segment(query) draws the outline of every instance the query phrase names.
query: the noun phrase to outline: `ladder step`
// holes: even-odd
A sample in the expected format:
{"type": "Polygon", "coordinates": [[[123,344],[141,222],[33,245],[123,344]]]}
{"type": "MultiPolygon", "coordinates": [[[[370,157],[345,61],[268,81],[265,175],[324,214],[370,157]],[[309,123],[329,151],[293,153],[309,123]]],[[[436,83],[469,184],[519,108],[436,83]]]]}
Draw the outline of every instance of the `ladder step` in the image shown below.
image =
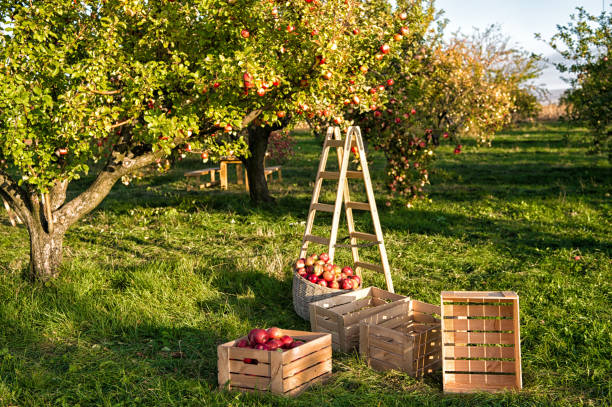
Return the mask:
{"type": "Polygon", "coordinates": [[[329,240],[330,239],[312,235],[306,235],[304,238],[304,240],[312,242],[317,243],[324,245],[329,245],[329,240]]]}
{"type": "MultiPolygon", "coordinates": [[[[340,175],[340,173],[339,172],[331,171],[323,171],[319,173],[319,176],[324,179],[334,180],[338,180],[340,175]]],[[[363,179],[363,172],[359,171],[347,171],[347,178],[350,178],[363,179]]]]}
{"type": "Polygon", "coordinates": [[[370,211],[370,205],[369,203],[355,202],[346,202],[346,204],[345,204],[347,208],[354,209],[370,211]]]}
{"type": "Polygon", "coordinates": [[[379,242],[379,240],[376,235],[368,233],[354,232],[352,232],[349,234],[351,238],[354,238],[362,240],[366,240],[374,242],[379,242]]]}
{"type": "Polygon", "coordinates": [[[312,204],[312,209],[319,211],[334,213],[335,206],[333,205],[321,203],[316,203],[312,204]]]}
{"type": "Polygon", "coordinates": [[[364,262],[356,262],[354,263],[355,267],[360,267],[378,272],[383,273],[384,271],[382,266],[364,262]]]}
{"type": "Polygon", "coordinates": [[[330,147],[344,147],[344,140],[327,139],[327,146],[330,147]]]}

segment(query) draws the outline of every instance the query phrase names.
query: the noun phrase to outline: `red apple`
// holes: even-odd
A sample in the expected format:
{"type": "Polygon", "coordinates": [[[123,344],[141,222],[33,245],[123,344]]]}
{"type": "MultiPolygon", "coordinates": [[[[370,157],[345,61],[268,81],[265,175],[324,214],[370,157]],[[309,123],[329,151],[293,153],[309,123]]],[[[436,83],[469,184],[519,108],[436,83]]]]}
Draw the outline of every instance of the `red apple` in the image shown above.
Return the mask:
{"type": "Polygon", "coordinates": [[[342,286],[341,284],[342,289],[346,290],[350,290],[354,287],[353,286],[352,282],[348,279],[344,279],[342,282],[342,286]]]}
{"type": "Polygon", "coordinates": [[[207,160],[209,157],[208,152],[204,151],[206,152],[202,152],[201,154],[201,158],[204,160],[207,160]]]}
{"type": "Polygon", "coordinates": [[[348,276],[352,276],[353,274],[353,269],[351,267],[347,266],[340,271],[344,273],[348,276]]]}
{"type": "Polygon", "coordinates": [[[402,20],[406,20],[407,18],[408,17],[406,12],[402,12],[399,14],[399,18],[402,20]]]}
{"type": "Polygon", "coordinates": [[[368,72],[368,67],[364,65],[361,65],[359,69],[360,69],[361,72],[365,74],[366,73],[368,72]]]}
{"type": "MultiPolygon", "coordinates": [[[[277,113],[277,117],[282,118],[284,118],[286,116],[286,112],[284,111],[278,111],[277,113]]],[[[302,260],[304,260],[303,258],[302,260]]]]}
{"type": "Polygon", "coordinates": [[[308,266],[312,266],[314,265],[316,260],[311,256],[310,256],[306,258],[305,265],[308,266]]]}
{"type": "Polygon", "coordinates": [[[328,287],[334,289],[339,289],[340,287],[338,281],[334,280],[330,282],[328,282],[328,287]]]}
{"type": "Polygon", "coordinates": [[[392,79],[388,79],[386,82],[388,86],[393,86],[394,84],[394,80],[392,79]]]}
{"type": "Polygon", "coordinates": [[[264,96],[266,92],[266,90],[262,87],[260,88],[258,88],[257,93],[260,96],[264,96]]]}
{"type": "Polygon", "coordinates": [[[257,344],[255,347],[255,349],[260,350],[270,350],[268,346],[264,343],[262,344],[257,344]]]}
{"type": "Polygon", "coordinates": [[[327,287],[327,283],[324,279],[320,279],[317,283],[319,285],[323,287],[327,287]]]}
{"type": "Polygon", "coordinates": [[[354,30],[353,28],[353,33],[354,35],[358,35],[360,33],[359,29],[355,28],[354,30]]]}
{"type": "Polygon", "coordinates": [[[351,277],[356,283],[359,288],[361,285],[361,277],[359,275],[355,275],[351,277]]]}
{"type": "Polygon", "coordinates": [[[397,33],[395,34],[394,35],[394,40],[399,42],[400,41],[404,38],[403,37],[401,34],[397,33]]]}
{"type": "Polygon", "coordinates": [[[383,44],[382,46],[381,44],[380,51],[384,54],[390,53],[389,52],[390,50],[390,46],[387,44],[383,44]]]}
{"type": "Polygon", "coordinates": [[[273,351],[279,348],[283,345],[281,341],[278,339],[270,339],[266,344],[269,349],[269,350],[273,351]]]}
{"type": "Polygon", "coordinates": [[[295,348],[299,346],[304,344],[304,342],[302,341],[295,341],[291,344],[291,348],[295,348]]]}
{"type": "Polygon", "coordinates": [[[297,270],[297,274],[301,276],[302,277],[306,278],[306,277],[308,273],[307,273],[305,268],[302,268],[297,270]]]}
{"type": "Polygon", "coordinates": [[[249,341],[245,339],[243,339],[237,342],[236,347],[242,348],[246,348],[250,347],[249,341]]]}
{"type": "Polygon", "coordinates": [[[333,264],[329,263],[326,263],[323,267],[324,271],[334,272],[333,271],[334,267],[333,264]]]}
{"type": "Polygon", "coordinates": [[[283,335],[280,339],[284,348],[288,348],[288,346],[292,344],[294,340],[291,336],[287,335],[283,335]]]}
{"type": "Polygon", "coordinates": [[[282,335],[282,330],[277,327],[272,327],[267,329],[267,333],[269,337],[269,339],[279,339],[282,335]]]}
{"type": "Polygon", "coordinates": [[[360,98],[356,95],[355,94],[352,98],[352,103],[356,105],[358,105],[360,102],[360,98]]]}
{"type": "Polygon", "coordinates": [[[305,272],[306,270],[307,274],[313,274],[314,270],[314,266],[310,265],[312,266],[306,266],[305,268],[305,272]]]}
{"type": "Polygon", "coordinates": [[[319,259],[326,263],[330,260],[328,259],[330,259],[328,254],[326,253],[322,253],[319,255],[319,259]]]}
{"type": "Polygon", "coordinates": [[[330,282],[334,280],[334,273],[330,271],[325,271],[322,275],[322,277],[325,281],[330,282]]]}
{"type": "Polygon", "coordinates": [[[246,364],[257,364],[257,361],[249,358],[244,358],[243,361],[246,364]]]}
{"type": "Polygon", "coordinates": [[[246,39],[247,38],[249,38],[250,34],[248,30],[244,29],[241,32],[241,36],[246,39]]]}
{"type": "Polygon", "coordinates": [[[409,34],[409,28],[405,26],[401,27],[400,31],[401,35],[406,36],[409,34]]]}
{"type": "Polygon", "coordinates": [[[288,25],[286,30],[288,30],[286,31],[290,33],[292,32],[296,29],[295,28],[293,25],[288,25]]]}
{"type": "Polygon", "coordinates": [[[252,344],[265,344],[267,341],[269,337],[268,338],[268,333],[263,329],[254,329],[250,331],[249,335],[249,339],[252,344]]]}
{"type": "Polygon", "coordinates": [[[295,264],[295,268],[297,269],[304,268],[305,266],[305,259],[301,258],[302,259],[297,260],[295,264]]]}
{"type": "Polygon", "coordinates": [[[377,53],[375,56],[376,60],[380,60],[379,61],[383,59],[384,55],[380,53],[377,53]]]}
{"type": "Polygon", "coordinates": [[[316,275],[312,274],[308,276],[308,280],[312,283],[316,285],[319,279],[316,275]]]}

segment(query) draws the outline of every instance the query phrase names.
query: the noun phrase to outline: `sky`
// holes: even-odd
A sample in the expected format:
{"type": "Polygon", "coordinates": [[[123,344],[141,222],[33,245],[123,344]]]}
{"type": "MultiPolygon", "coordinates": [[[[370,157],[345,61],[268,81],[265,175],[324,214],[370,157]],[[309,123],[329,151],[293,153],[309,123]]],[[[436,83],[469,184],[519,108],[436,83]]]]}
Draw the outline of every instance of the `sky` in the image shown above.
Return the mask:
{"type": "MultiPolygon", "coordinates": [[[[556,54],[547,44],[534,38],[534,33],[540,33],[543,39],[548,39],[555,34],[557,25],[566,25],[570,20],[570,14],[580,5],[593,14],[599,14],[604,9],[609,12],[612,7],[609,0],[585,0],[581,1],[569,0],[436,0],[436,8],[445,10],[445,18],[449,19],[447,34],[460,30],[464,33],[471,33],[474,27],[482,29],[492,24],[499,24],[504,35],[510,37],[512,41],[528,51],[541,54],[546,57],[552,57],[556,54]]],[[[551,90],[567,88],[567,84],[561,80],[560,74],[552,67],[545,71],[540,81],[547,88],[551,90]]]]}

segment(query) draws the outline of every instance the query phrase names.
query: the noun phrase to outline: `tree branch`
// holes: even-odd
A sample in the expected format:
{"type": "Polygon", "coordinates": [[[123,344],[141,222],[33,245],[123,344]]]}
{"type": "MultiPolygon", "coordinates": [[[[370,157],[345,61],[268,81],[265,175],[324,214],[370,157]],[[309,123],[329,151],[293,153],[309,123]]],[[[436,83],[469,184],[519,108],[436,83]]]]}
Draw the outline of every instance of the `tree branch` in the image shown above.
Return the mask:
{"type": "Polygon", "coordinates": [[[31,222],[31,208],[29,208],[27,201],[27,193],[11,178],[9,174],[2,170],[0,170],[0,195],[12,208],[24,222],[31,222]]]}

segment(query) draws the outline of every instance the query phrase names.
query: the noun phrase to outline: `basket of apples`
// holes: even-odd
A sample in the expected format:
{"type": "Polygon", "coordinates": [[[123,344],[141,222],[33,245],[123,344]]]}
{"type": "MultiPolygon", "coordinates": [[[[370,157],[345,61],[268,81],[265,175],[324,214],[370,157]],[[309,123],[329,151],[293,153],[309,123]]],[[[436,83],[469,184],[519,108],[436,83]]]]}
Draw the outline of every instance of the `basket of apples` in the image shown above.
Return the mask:
{"type": "Polygon", "coordinates": [[[342,267],[331,262],[328,253],[322,253],[319,255],[313,254],[305,258],[297,260],[294,265],[293,288],[293,298],[294,308],[297,314],[304,319],[309,320],[309,303],[338,295],[344,293],[348,290],[356,290],[361,288],[362,279],[360,274],[354,272],[352,268],[348,266],[342,267]]]}

